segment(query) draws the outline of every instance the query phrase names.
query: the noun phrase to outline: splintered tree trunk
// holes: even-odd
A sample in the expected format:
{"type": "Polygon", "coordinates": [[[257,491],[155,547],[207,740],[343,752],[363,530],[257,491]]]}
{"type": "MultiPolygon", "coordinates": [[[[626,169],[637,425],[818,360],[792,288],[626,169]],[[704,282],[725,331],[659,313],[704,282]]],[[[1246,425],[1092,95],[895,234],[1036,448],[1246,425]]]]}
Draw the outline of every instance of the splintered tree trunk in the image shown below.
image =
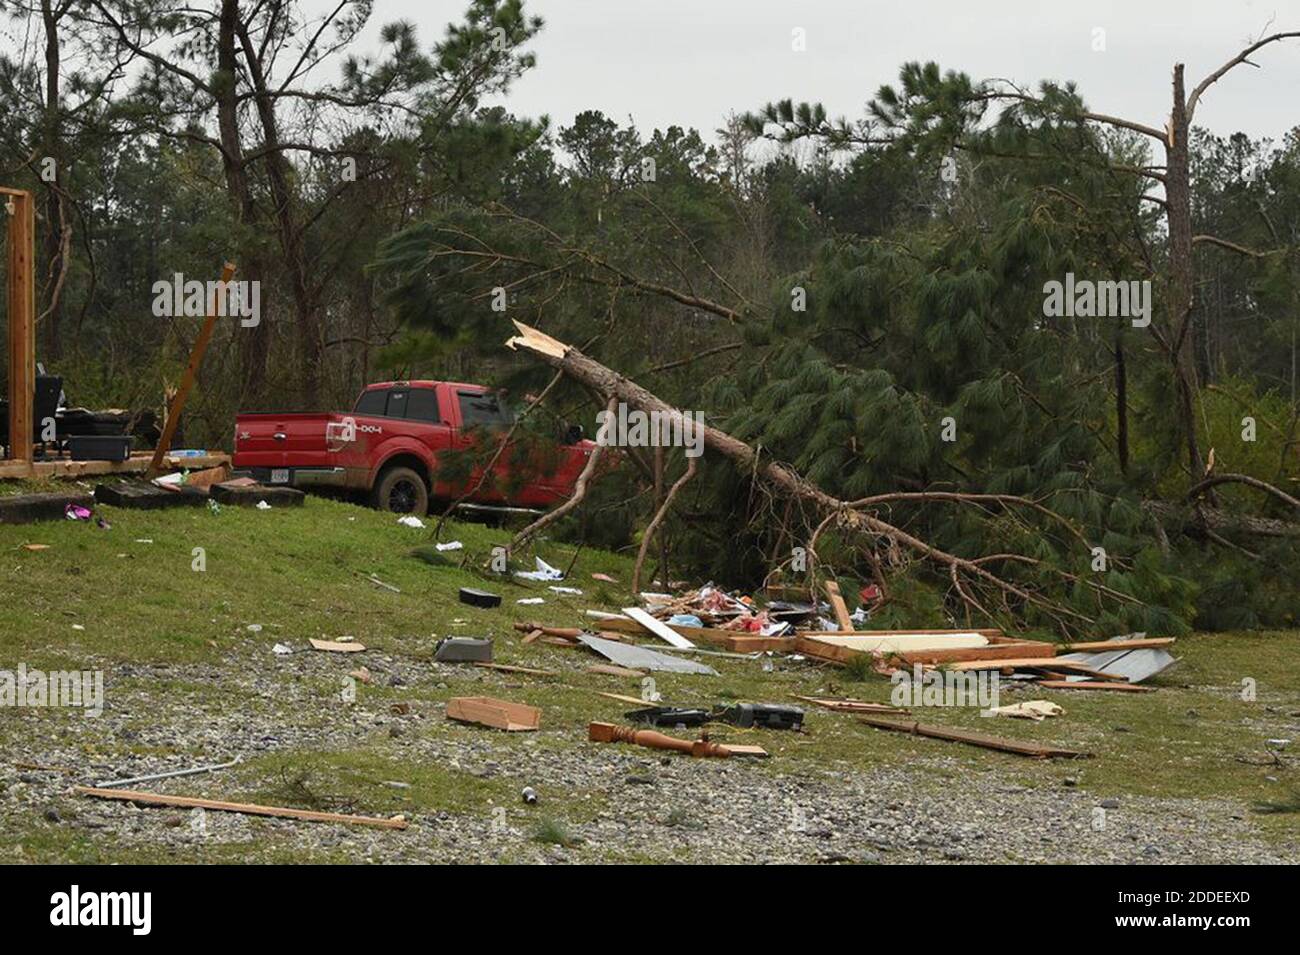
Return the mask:
{"type": "Polygon", "coordinates": [[[1166,192],[1170,272],[1168,294],[1171,360],[1175,378],[1178,405],[1177,413],[1187,446],[1189,467],[1194,480],[1206,473],[1196,430],[1195,409],[1198,381],[1194,358],[1194,320],[1193,251],[1189,157],[1189,125],[1185,97],[1183,64],[1176,64],[1173,76],[1173,102],[1166,145],[1166,192]]]}

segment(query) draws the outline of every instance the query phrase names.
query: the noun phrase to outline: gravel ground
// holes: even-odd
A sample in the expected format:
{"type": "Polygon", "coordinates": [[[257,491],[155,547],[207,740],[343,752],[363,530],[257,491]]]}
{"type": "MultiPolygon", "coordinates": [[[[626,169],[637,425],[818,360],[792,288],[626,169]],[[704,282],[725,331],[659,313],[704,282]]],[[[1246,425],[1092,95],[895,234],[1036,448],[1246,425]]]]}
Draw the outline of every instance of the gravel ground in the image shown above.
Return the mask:
{"type": "MultiPolygon", "coordinates": [[[[412,714],[394,716],[387,705],[321,706],[322,688],[339,679],[339,658],[304,652],[287,657],[232,660],[230,666],[117,666],[105,679],[108,704],[99,719],[52,710],[4,713],[5,760],[0,766],[0,835],[43,834],[55,843],[88,842],[109,862],[120,848],[128,858],[202,862],[212,850],[250,862],[288,858],[363,862],[559,862],[662,861],[716,863],[988,863],[1283,863],[1300,861],[1300,847],[1268,844],[1253,833],[1247,808],[1232,801],[1133,797],[1102,800],[1068,778],[1037,786],[1011,785],[1005,772],[974,771],[939,744],[927,761],[793,772],[740,760],[693,760],[626,746],[588,744],[571,731],[509,735],[446,723],[438,703],[415,702],[412,714]],[[241,753],[247,758],[301,750],[354,750],[413,765],[441,767],[467,781],[495,782],[517,795],[521,781],[540,793],[537,806],[516,797],[462,811],[414,812],[404,833],[208,812],[199,832],[189,812],[83,799],[68,794],[72,783],[148,773],[241,753]],[[553,812],[575,844],[563,846],[537,841],[536,826],[553,812]],[[78,768],[78,776],[16,764],[78,768]],[[207,753],[199,760],[175,753],[207,753]]],[[[412,699],[446,688],[447,671],[437,665],[367,653],[366,664],[382,684],[413,690],[412,699]]],[[[142,786],[170,793],[220,793],[223,798],[244,799],[225,773],[142,786]]],[[[501,691],[502,675],[475,671],[486,692],[501,691]]],[[[375,781],[390,795],[402,792],[401,778],[375,781]]],[[[25,861],[52,861],[28,850],[25,861]]],[[[457,690],[463,690],[465,671],[456,670],[457,690]]]]}

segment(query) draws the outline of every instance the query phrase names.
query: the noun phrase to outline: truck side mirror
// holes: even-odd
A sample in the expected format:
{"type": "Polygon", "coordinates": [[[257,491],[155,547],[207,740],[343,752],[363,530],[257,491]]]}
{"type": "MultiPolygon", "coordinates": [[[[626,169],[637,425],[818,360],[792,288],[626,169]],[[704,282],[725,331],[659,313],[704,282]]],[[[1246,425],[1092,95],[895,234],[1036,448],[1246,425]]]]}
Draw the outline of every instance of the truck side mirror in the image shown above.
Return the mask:
{"type": "Polygon", "coordinates": [[[576,444],[582,440],[585,432],[581,424],[570,424],[565,431],[564,443],[569,445],[576,444]]]}

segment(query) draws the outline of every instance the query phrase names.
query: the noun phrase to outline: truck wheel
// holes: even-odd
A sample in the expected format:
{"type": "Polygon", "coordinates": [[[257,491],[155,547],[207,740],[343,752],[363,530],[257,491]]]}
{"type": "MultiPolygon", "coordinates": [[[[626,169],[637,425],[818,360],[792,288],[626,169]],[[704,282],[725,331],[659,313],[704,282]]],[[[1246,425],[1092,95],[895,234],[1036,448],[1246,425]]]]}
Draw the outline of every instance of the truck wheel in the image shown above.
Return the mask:
{"type": "Polygon", "coordinates": [[[423,515],[427,513],[428,505],[428,490],[421,476],[412,469],[404,467],[394,467],[383,471],[377,480],[372,493],[372,504],[379,509],[395,513],[423,515]]]}

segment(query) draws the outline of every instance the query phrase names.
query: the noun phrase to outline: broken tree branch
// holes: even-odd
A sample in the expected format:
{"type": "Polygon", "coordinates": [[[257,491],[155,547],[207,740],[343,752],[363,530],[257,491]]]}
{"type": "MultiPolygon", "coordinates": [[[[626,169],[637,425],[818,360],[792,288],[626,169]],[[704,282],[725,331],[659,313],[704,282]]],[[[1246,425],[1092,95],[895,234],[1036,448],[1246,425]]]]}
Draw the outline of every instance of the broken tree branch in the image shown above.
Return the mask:
{"type": "Polygon", "coordinates": [[[1208,76],[1194,88],[1187,101],[1186,111],[1189,123],[1194,114],[1197,103],[1206,90],[1232,69],[1243,63],[1254,65],[1248,58],[1253,53],[1266,45],[1286,39],[1300,37],[1300,31],[1276,33],[1261,39],[1243,50],[1208,76]]]}
{"type": "MultiPolygon", "coordinates": [[[[541,516],[518,533],[507,548],[507,553],[512,552],[543,529],[574,509],[584,498],[604,446],[597,443],[578,478],[572,496],[562,504],[541,516]]],[[[611,394],[605,410],[611,415],[616,413],[618,398],[611,394]]]]}
{"type": "Polygon", "coordinates": [[[695,475],[697,467],[695,457],[689,457],[686,471],[671,487],[663,502],[644,532],[634,568],[632,583],[632,593],[640,593],[640,577],[649,547],[656,531],[664,519],[675,497],[683,486],[695,475]]]}

